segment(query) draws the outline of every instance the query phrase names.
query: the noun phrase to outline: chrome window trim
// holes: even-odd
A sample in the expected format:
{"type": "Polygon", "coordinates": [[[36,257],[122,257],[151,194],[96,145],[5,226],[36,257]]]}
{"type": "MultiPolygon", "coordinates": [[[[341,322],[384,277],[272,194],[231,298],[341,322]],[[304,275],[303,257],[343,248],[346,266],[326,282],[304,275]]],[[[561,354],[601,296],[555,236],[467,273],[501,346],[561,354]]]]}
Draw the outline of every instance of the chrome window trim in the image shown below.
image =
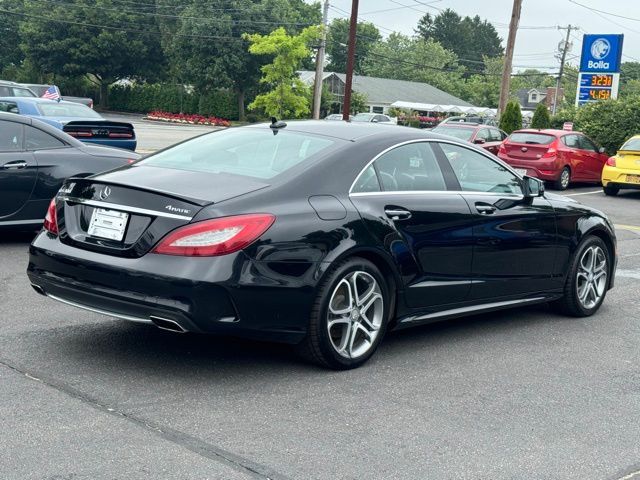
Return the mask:
{"type": "MultiPolygon", "coordinates": [[[[443,143],[452,145],[467,149],[486,157],[489,160],[497,163],[505,168],[517,178],[524,179],[514,169],[499,158],[491,155],[484,151],[480,151],[463,144],[445,139],[414,139],[402,142],[387,148],[372,158],[356,176],[349,189],[348,196],[362,196],[362,194],[378,194],[382,193],[395,194],[404,194],[409,193],[401,191],[361,192],[352,192],[356,182],[366,169],[371,165],[379,158],[393,149],[406,145],[416,143],[443,143]]],[[[503,192],[497,192],[465,191],[437,190],[435,191],[420,191],[419,194],[430,193],[439,193],[450,192],[459,194],[466,193],[480,194],[485,193],[490,193],[493,195],[503,192]]],[[[524,195],[511,194],[505,193],[505,195],[513,195],[519,197],[524,197],[524,195]]],[[[412,195],[418,192],[411,192],[412,195]]]]}
{"type": "Polygon", "coordinates": [[[425,190],[423,191],[390,191],[368,192],[358,192],[349,194],[350,197],[375,196],[378,195],[384,196],[389,195],[394,195],[398,196],[403,195],[423,195],[427,194],[438,195],[459,195],[463,196],[467,195],[480,196],[496,196],[496,195],[507,198],[519,199],[523,199],[525,195],[505,192],[464,191],[446,190],[442,191],[438,190],[425,190]]]}
{"type": "Polygon", "coordinates": [[[117,204],[101,201],[99,201],[67,196],[58,196],[58,199],[74,203],[78,203],[96,207],[114,210],[151,216],[158,216],[168,218],[191,221],[193,217],[169,213],[161,211],[153,210],[130,206],[117,204]]]}

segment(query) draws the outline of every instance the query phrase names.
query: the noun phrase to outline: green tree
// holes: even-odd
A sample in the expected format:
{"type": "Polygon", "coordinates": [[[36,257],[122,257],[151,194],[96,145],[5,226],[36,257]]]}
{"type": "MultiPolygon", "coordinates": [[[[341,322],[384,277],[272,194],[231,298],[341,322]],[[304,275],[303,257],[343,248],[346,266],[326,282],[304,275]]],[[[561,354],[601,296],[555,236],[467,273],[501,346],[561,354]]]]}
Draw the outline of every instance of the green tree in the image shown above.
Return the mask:
{"type": "MultiPolygon", "coordinates": [[[[349,32],[349,19],[337,19],[332,20],[327,33],[327,51],[330,61],[325,70],[341,73],[345,73],[346,69],[349,32]]],[[[358,22],[356,32],[356,54],[354,64],[354,73],[359,74],[363,74],[363,64],[369,57],[370,53],[373,48],[382,38],[377,28],[372,24],[368,22],[358,22]]]]}
{"type": "Polygon", "coordinates": [[[466,79],[461,92],[460,97],[476,106],[494,108],[498,107],[500,87],[500,80],[503,68],[504,59],[501,57],[492,58],[484,57],[485,68],[483,74],[475,74],[466,79]]]}
{"type": "Polygon", "coordinates": [[[621,145],[631,136],[637,134],[640,130],[640,95],[616,100],[601,101],[588,104],[578,109],[575,120],[575,129],[583,132],[604,147],[609,154],[614,154],[621,145]]]}
{"type": "Polygon", "coordinates": [[[159,33],[154,17],[142,14],[137,10],[115,8],[110,0],[76,0],[73,4],[47,3],[31,0],[25,0],[23,12],[25,16],[19,25],[22,51],[42,72],[67,77],[88,76],[100,87],[100,105],[107,107],[108,85],[121,78],[155,79],[164,72],[164,58],[159,41],[159,33]]]}
{"type": "MultiPolygon", "coordinates": [[[[13,71],[20,66],[24,59],[24,55],[20,48],[18,48],[20,38],[19,23],[19,17],[10,13],[0,12],[0,38],[4,39],[0,43],[0,71],[4,79],[7,75],[3,72],[13,71]],[[7,40],[12,39],[12,41],[7,40]]],[[[1,0],[0,7],[4,10],[20,12],[24,5],[24,0],[1,0]]]]}
{"type": "Polygon", "coordinates": [[[451,9],[446,9],[434,17],[428,13],[421,18],[415,31],[418,36],[426,40],[431,39],[440,43],[445,49],[453,51],[460,59],[460,63],[464,64],[469,70],[474,71],[483,70],[483,57],[495,57],[502,56],[504,51],[501,44],[501,39],[492,24],[476,15],[472,18],[467,16],[463,18],[451,9]]]}
{"type": "MultiPolygon", "coordinates": [[[[244,33],[267,35],[277,25],[284,25],[291,34],[299,33],[305,25],[318,24],[322,21],[319,4],[308,4],[301,0],[233,0],[233,8],[229,8],[230,2],[223,0],[186,0],[179,19],[164,20],[161,25],[166,53],[170,60],[172,75],[177,82],[192,85],[204,96],[221,87],[232,89],[237,95],[239,117],[243,120],[245,113],[245,98],[256,92],[261,73],[260,67],[269,60],[265,57],[249,54],[248,42],[241,37],[244,33]],[[172,35],[173,31],[180,35],[172,35]]],[[[175,5],[175,0],[157,0],[171,6],[175,5]]]]}
{"type": "Polygon", "coordinates": [[[250,42],[249,52],[255,55],[273,55],[273,62],[261,67],[263,75],[260,81],[272,88],[269,92],[258,95],[248,108],[253,110],[262,109],[269,115],[280,118],[295,117],[300,117],[309,113],[309,105],[308,88],[296,73],[303,60],[311,56],[312,52],[309,46],[313,41],[317,41],[320,35],[321,27],[317,26],[306,27],[299,35],[288,35],[283,26],[264,36],[259,34],[245,35],[246,39],[250,42]]]}
{"type": "Polygon", "coordinates": [[[450,93],[458,94],[461,89],[463,67],[458,66],[456,54],[445,49],[438,43],[432,40],[425,40],[411,37],[398,33],[391,33],[387,39],[374,45],[363,67],[364,74],[378,77],[427,83],[450,93]]]}
{"type": "Polygon", "coordinates": [[[363,112],[367,110],[367,105],[368,99],[366,95],[362,93],[356,91],[352,91],[350,107],[350,113],[355,114],[363,112]]]}
{"type": "Polygon", "coordinates": [[[531,128],[542,129],[547,129],[551,127],[551,118],[547,106],[543,103],[539,103],[535,109],[531,124],[531,128]]]}
{"type": "Polygon", "coordinates": [[[514,131],[522,128],[522,116],[520,106],[517,101],[512,100],[508,102],[504,112],[500,117],[499,126],[503,130],[508,134],[510,134],[514,131]]]}

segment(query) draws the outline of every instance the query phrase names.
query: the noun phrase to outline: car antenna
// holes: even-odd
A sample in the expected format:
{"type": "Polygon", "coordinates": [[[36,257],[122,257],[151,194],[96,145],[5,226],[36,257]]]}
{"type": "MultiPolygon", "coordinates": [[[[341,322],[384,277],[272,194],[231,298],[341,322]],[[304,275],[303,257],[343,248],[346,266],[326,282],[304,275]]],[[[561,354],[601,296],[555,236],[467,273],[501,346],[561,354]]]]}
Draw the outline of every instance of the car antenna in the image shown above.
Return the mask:
{"type": "Polygon", "coordinates": [[[274,130],[274,135],[277,134],[279,128],[280,129],[285,127],[288,125],[283,121],[278,121],[275,117],[271,117],[271,121],[270,128],[274,130]]]}

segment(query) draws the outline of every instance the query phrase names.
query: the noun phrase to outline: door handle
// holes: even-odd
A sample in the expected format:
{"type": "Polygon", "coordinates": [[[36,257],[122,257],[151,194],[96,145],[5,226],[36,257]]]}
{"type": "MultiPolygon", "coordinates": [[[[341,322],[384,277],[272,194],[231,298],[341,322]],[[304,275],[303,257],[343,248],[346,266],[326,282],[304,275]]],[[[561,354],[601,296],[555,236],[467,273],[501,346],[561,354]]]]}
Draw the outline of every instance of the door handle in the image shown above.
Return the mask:
{"type": "Polygon", "coordinates": [[[409,219],[411,217],[411,213],[407,210],[396,208],[394,209],[385,209],[385,214],[390,218],[393,220],[409,219]]]}
{"type": "Polygon", "coordinates": [[[484,203],[476,203],[475,206],[477,211],[481,214],[485,215],[489,214],[493,214],[496,210],[496,206],[484,203]]]}
{"type": "Polygon", "coordinates": [[[15,160],[17,161],[13,161],[5,163],[2,167],[4,169],[19,169],[26,168],[27,166],[27,162],[23,160],[15,160]]]}

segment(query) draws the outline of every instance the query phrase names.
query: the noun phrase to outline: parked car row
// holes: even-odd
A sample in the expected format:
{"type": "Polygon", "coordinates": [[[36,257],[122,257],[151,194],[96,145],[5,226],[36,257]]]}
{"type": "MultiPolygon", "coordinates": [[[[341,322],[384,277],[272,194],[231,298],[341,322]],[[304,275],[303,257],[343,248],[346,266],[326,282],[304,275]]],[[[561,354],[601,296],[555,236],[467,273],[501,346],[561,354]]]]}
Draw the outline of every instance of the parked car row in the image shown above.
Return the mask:
{"type": "MultiPolygon", "coordinates": [[[[0,97],[7,97],[11,96],[22,97],[38,97],[42,98],[49,89],[54,86],[46,84],[22,84],[4,80],[0,80],[0,97]]],[[[64,96],[61,95],[60,99],[66,101],[83,104],[93,109],[93,99],[86,97],[64,96]]]]}

